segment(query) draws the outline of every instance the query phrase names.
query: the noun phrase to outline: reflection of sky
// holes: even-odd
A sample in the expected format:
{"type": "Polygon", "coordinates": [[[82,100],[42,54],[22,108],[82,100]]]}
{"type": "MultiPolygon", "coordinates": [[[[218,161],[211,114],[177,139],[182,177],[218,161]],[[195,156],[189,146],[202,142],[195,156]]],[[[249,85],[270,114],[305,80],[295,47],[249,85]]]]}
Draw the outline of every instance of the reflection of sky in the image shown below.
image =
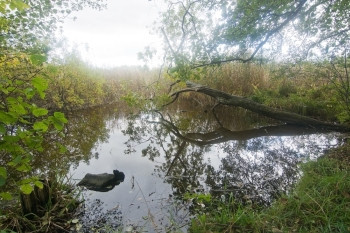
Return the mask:
{"type": "MultiPolygon", "coordinates": [[[[161,157],[156,157],[154,162],[150,161],[147,157],[142,157],[141,151],[148,146],[150,142],[145,139],[143,144],[135,145],[136,152],[128,154],[123,153],[127,149],[125,142],[129,139],[121,131],[127,127],[127,123],[123,120],[117,119],[106,124],[111,128],[108,142],[100,143],[93,152],[99,154],[98,159],[92,158],[88,164],[81,162],[76,170],[71,170],[74,179],[79,180],[83,178],[86,173],[111,173],[115,168],[125,173],[125,181],[109,192],[100,192],[88,191],[84,192],[84,197],[91,200],[98,199],[105,203],[103,207],[106,210],[118,207],[122,213],[124,225],[132,224],[137,225],[143,225],[144,221],[148,224],[146,228],[151,231],[157,227],[173,221],[182,221],[180,216],[188,211],[186,208],[179,211],[174,210],[174,200],[170,196],[173,192],[173,187],[161,178],[165,175],[155,172],[155,167],[165,162],[163,150],[157,145],[153,144],[160,151],[161,157]],[[142,218],[151,215],[155,217],[155,224],[142,218]]],[[[277,151],[282,157],[277,158],[272,176],[282,176],[284,162],[278,159],[292,156],[299,161],[318,158],[322,153],[322,150],[326,148],[337,144],[336,135],[332,134],[316,134],[314,135],[274,137],[263,137],[251,139],[245,142],[241,141],[230,141],[215,145],[212,145],[208,151],[204,153],[204,162],[213,166],[216,171],[220,171],[222,164],[222,160],[227,157],[232,156],[236,153],[250,164],[256,164],[263,167],[264,158],[268,155],[268,151],[277,151]],[[228,154],[231,149],[234,153],[228,154]]],[[[262,176],[260,168],[259,171],[255,171],[251,175],[258,176],[262,176]]],[[[148,137],[156,137],[156,132],[149,132],[148,137]]],[[[204,183],[205,177],[202,175],[201,183],[205,187],[204,183]]],[[[141,126],[140,121],[138,120],[134,122],[137,126],[141,126]]],[[[265,179],[271,179],[276,177],[262,177],[265,179]]]]}
{"type": "MultiPolygon", "coordinates": [[[[265,157],[264,151],[269,151],[273,150],[278,151],[294,151],[297,153],[299,161],[314,160],[319,157],[323,150],[324,149],[329,148],[329,146],[335,146],[339,143],[335,134],[327,135],[317,134],[312,135],[291,136],[273,137],[260,137],[257,139],[252,139],[248,140],[247,145],[251,148],[256,140],[262,140],[262,138],[266,138],[266,144],[259,149],[254,151],[241,148],[239,151],[240,156],[249,161],[254,161],[259,163],[260,159],[265,157]]],[[[234,141],[231,141],[211,146],[211,151],[205,154],[205,160],[210,160],[210,164],[217,170],[218,170],[221,164],[221,160],[225,157],[226,153],[224,150],[224,145],[231,144],[233,148],[237,146],[238,142],[234,141]]],[[[289,156],[286,153],[285,157],[289,156]]]]}
{"type": "MultiPolygon", "coordinates": [[[[292,174],[286,171],[287,166],[293,170],[298,168],[291,166],[292,164],[316,159],[323,154],[324,149],[335,146],[339,143],[337,139],[337,134],[331,133],[329,134],[318,134],[294,136],[271,137],[261,137],[251,139],[245,142],[231,141],[212,146],[210,151],[204,155],[205,161],[213,167],[217,174],[221,174],[221,179],[225,179],[226,173],[223,166],[223,158],[233,157],[229,160],[239,161],[240,164],[232,165],[231,169],[236,170],[235,174],[228,175],[233,179],[225,185],[232,185],[241,187],[245,183],[255,185],[248,188],[253,193],[257,193],[267,204],[271,199],[271,195],[275,192],[265,186],[272,182],[281,190],[288,191],[290,187],[291,183],[286,180],[294,179],[288,176],[292,174]],[[273,165],[270,170],[266,170],[266,165],[270,163],[273,165]],[[275,153],[271,159],[271,152],[275,153]],[[242,168],[247,170],[242,173],[242,168]],[[289,175],[284,173],[287,172],[289,175]]],[[[210,192],[210,187],[203,185],[206,191],[210,192]]],[[[297,170],[296,178],[302,175],[297,170]]]]}
{"type": "MultiPolygon", "coordinates": [[[[172,198],[168,195],[172,193],[171,186],[158,177],[153,175],[155,163],[159,163],[160,159],[155,158],[155,162],[152,162],[145,157],[140,156],[141,152],[137,149],[138,152],[125,155],[123,151],[127,148],[124,143],[128,138],[121,133],[120,125],[110,124],[114,126],[114,130],[111,130],[111,134],[108,142],[100,144],[94,152],[97,152],[99,155],[98,159],[91,159],[88,164],[81,162],[76,170],[72,170],[73,177],[77,182],[84,177],[86,173],[92,173],[97,174],[106,172],[111,174],[114,169],[124,172],[126,180],[109,192],[102,192],[88,191],[84,192],[84,197],[92,201],[98,199],[105,203],[104,210],[109,210],[115,208],[119,208],[122,212],[124,226],[129,224],[143,225],[146,221],[142,218],[148,215],[148,208],[150,208],[150,212],[158,221],[161,217],[176,213],[169,213],[173,207],[172,198]]],[[[150,230],[154,229],[154,225],[148,222],[150,230]]]]}

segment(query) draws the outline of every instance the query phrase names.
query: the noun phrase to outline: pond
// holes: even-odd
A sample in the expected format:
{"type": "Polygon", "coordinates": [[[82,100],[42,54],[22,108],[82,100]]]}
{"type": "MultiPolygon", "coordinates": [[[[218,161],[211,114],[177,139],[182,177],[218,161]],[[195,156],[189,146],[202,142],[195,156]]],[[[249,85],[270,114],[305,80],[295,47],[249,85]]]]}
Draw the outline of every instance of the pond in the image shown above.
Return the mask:
{"type": "Polygon", "coordinates": [[[79,232],[89,232],[102,228],[106,231],[120,227],[126,232],[130,231],[145,232],[165,232],[175,230],[185,232],[192,216],[192,205],[191,198],[183,198],[194,193],[209,193],[214,197],[221,199],[232,197],[242,204],[251,203],[268,206],[273,200],[289,190],[301,175],[297,165],[301,162],[315,159],[322,155],[325,150],[338,145],[340,134],[323,132],[285,125],[269,126],[264,125],[277,125],[250,113],[239,109],[214,115],[209,111],[202,111],[194,109],[178,109],[165,112],[146,112],[136,115],[124,113],[120,106],[110,106],[81,112],[70,115],[64,138],[59,142],[67,148],[66,156],[51,159],[50,164],[59,167],[76,184],[88,173],[96,174],[111,173],[116,169],[125,174],[125,180],[109,191],[99,192],[82,188],[82,195],[86,201],[77,214],[79,232]]]}

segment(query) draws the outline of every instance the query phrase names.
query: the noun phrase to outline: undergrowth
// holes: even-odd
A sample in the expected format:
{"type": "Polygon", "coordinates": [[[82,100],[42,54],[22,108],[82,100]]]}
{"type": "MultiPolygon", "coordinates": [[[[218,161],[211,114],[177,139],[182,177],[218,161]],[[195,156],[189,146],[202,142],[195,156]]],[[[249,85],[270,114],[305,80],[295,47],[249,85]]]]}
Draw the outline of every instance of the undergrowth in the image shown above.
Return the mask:
{"type": "MultiPolygon", "coordinates": [[[[71,230],[76,228],[76,222],[72,219],[76,209],[80,203],[79,192],[73,185],[62,178],[58,178],[50,180],[49,195],[48,203],[40,207],[40,212],[45,213],[40,215],[32,214],[34,213],[24,215],[20,204],[10,203],[1,203],[4,204],[9,204],[5,209],[4,205],[0,208],[0,225],[1,233],[16,232],[20,233],[23,232],[68,232],[71,230]]],[[[19,201],[17,199],[13,201],[19,201]]]]}
{"type": "MultiPolygon", "coordinates": [[[[302,65],[299,69],[295,70],[292,68],[287,69],[280,65],[260,65],[252,63],[248,64],[240,64],[230,63],[219,67],[207,68],[200,73],[200,79],[189,80],[233,95],[243,96],[251,99],[259,103],[275,108],[315,118],[326,121],[335,122],[346,123],[350,121],[350,117],[338,91],[330,79],[323,74],[315,75],[315,66],[312,70],[307,64],[302,65]]],[[[215,100],[202,94],[194,93],[183,93],[179,99],[181,103],[186,102],[192,103],[195,106],[199,106],[203,108],[211,108],[216,104],[215,100]]],[[[178,85],[180,90],[184,85],[178,85]]]]}

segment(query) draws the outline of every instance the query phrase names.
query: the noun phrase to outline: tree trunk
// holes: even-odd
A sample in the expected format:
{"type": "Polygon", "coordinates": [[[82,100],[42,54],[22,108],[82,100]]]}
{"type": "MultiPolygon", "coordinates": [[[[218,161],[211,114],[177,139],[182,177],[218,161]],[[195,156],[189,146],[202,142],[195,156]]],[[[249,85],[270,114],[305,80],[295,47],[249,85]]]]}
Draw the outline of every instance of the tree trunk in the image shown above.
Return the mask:
{"type": "Polygon", "coordinates": [[[33,217],[33,214],[40,217],[44,216],[46,212],[46,206],[48,203],[50,199],[50,182],[47,180],[40,180],[43,184],[43,188],[41,189],[36,186],[35,185],[34,189],[31,194],[25,194],[21,193],[20,197],[23,214],[27,216],[29,219],[33,217]]]}
{"type": "Polygon", "coordinates": [[[320,129],[336,131],[341,132],[350,132],[350,127],[348,126],[340,125],[322,121],[311,118],[294,113],[283,111],[266,106],[255,102],[247,98],[228,94],[224,92],[217,90],[191,82],[186,82],[187,88],[174,93],[170,96],[177,98],[180,93],[187,92],[198,92],[212,97],[216,99],[218,103],[224,105],[241,107],[251,111],[268,117],[274,119],[281,121],[288,124],[320,129]]]}

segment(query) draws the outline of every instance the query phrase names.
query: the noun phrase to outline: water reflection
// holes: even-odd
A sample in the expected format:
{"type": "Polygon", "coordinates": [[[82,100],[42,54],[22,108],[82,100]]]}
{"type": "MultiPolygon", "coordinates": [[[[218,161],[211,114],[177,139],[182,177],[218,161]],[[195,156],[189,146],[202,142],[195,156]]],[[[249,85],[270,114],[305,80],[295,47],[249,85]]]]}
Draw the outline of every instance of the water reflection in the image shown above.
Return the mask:
{"type": "Polygon", "coordinates": [[[187,193],[206,192],[219,197],[233,195],[238,202],[260,205],[268,205],[275,198],[290,188],[300,175],[297,168],[300,161],[317,158],[326,149],[337,144],[337,134],[316,131],[312,129],[299,128],[286,125],[276,126],[257,127],[256,118],[245,112],[234,113],[235,120],[218,115],[214,116],[209,112],[182,111],[184,112],[150,112],[126,117],[119,106],[81,112],[69,118],[69,123],[64,131],[65,137],[58,139],[54,135],[47,139],[47,157],[36,161],[45,169],[53,168],[63,174],[69,173],[77,184],[87,173],[100,174],[117,169],[125,173],[125,180],[106,192],[98,192],[90,190],[83,190],[83,197],[87,200],[80,213],[80,219],[85,225],[84,231],[89,232],[94,226],[93,222],[97,219],[112,227],[123,225],[124,229],[136,229],[151,232],[162,232],[178,229],[185,231],[190,217],[190,203],[184,200],[183,196],[187,193]],[[56,152],[60,150],[60,144],[66,146],[67,150],[64,156],[56,152]]]}
{"type": "MultiPolygon", "coordinates": [[[[121,225],[126,229],[143,230],[150,232],[162,232],[170,230],[174,228],[182,228],[188,220],[188,207],[174,198],[171,186],[158,176],[154,174],[154,167],[156,163],[162,164],[165,160],[161,156],[151,161],[143,157],[138,153],[131,152],[126,155],[124,153],[127,149],[124,143],[128,140],[128,137],[122,134],[121,129],[126,129],[128,121],[119,111],[109,114],[109,117],[102,117],[104,111],[100,110],[97,114],[99,119],[105,119],[105,126],[103,131],[108,130],[108,140],[95,142],[88,155],[89,160],[81,159],[77,164],[73,163],[70,173],[73,179],[78,183],[88,173],[100,174],[117,168],[125,174],[125,180],[113,189],[106,192],[97,192],[90,190],[84,190],[82,193],[86,201],[84,206],[80,209],[79,216],[83,226],[82,230],[85,232],[91,232],[92,228],[107,227],[115,228],[121,225]]],[[[133,145],[136,150],[144,145],[133,145]]],[[[84,134],[83,127],[79,133],[84,134]]]]}
{"type": "Polygon", "coordinates": [[[228,142],[224,143],[218,147],[226,156],[221,159],[221,163],[218,170],[209,165],[208,168],[208,174],[206,182],[213,194],[231,194],[242,203],[251,202],[258,204],[270,204],[272,200],[278,197],[289,189],[295,182],[299,176],[297,166],[300,161],[315,158],[319,156],[323,153],[324,146],[335,145],[336,141],[333,135],[309,135],[290,137],[267,137],[255,138],[245,142],[228,142]],[[312,146],[304,146],[306,142],[312,144],[312,146]]]}
{"type": "Polygon", "coordinates": [[[94,148],[96,148],[98,144],[108,141],[110,131],[113,127],[110,123],[110,119],[118,116],[114,106],[113,108],[99,108],[91,109],[88,111],[80,111],[67,115],[68,122],[65,126],[63,131],[60,135],[50,134],[45,135],[43,146],[44,148],[44,154],[34,157],[34,167],[40,169],[40,173],[43,174],[52,172],[57,173],[63,176],[68,173],[71,167],[77,167],[82,160],[89,164],[90,159],[94,158],[98,159],[98,153],[94,153],[94,148]]]}
{"type": "Polygon", "coordinates": [[[316,158],[322,154],[324,149],[337,144],[336,134],[324,132],[318,132],[314,129],[309,129],[287,125],[271,126],[256,129],[240,130],[236,131],[225,128],[221,124],[214,121],[205,124],[212,131],[206,131],[202,124],[198,124],[197,120],[185,119],[178,116],[163,116],[159,111],[149,115],[140,117],[138,120],[130,119],[125,134],[131,135],[127,143],[129,151],[136,144],[144,143],[148,145],[141,153],[151,160],[161,155],[160,148],[164,154],[166,161],[157,167],[156,171],[172,185],[175,194],[179,199],[187,192],[209,192],[216,196],[233,195],[238,202],[245,203],[249,202],[260,205],[266,205],[286,191],[293,185],[299,176],[297,166],[300,161],[316,158]]]}

